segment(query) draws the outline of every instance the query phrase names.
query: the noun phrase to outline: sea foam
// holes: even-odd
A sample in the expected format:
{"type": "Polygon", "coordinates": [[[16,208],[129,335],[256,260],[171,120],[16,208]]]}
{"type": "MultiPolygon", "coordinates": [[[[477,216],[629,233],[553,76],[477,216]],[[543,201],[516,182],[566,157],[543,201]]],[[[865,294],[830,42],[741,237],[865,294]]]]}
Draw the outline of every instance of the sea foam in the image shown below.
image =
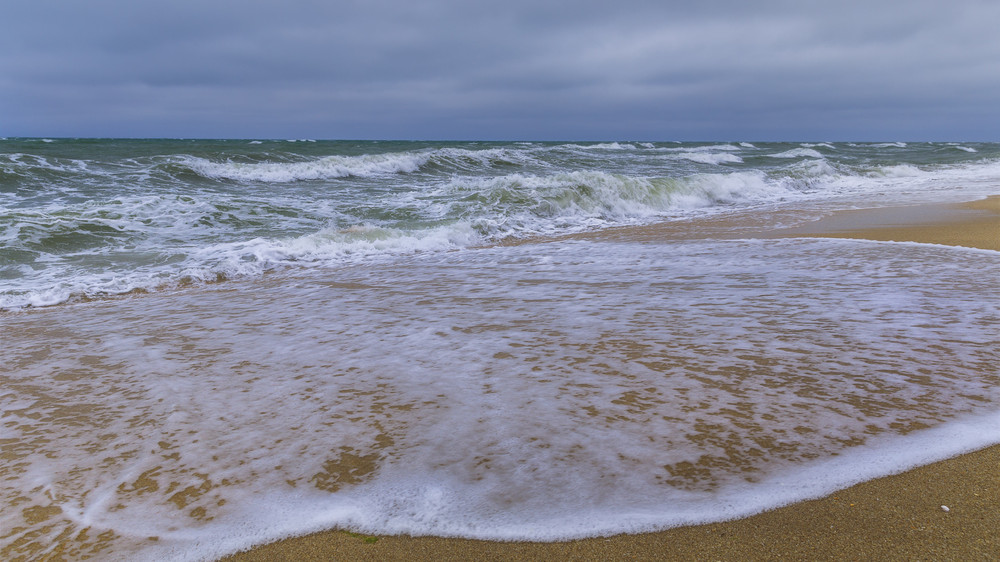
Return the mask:
{"type": "Polygon", "coordinates": [[[813,148],[796,148],[774,154],[768,154],[767,156],[774,158],[781,158],[785,159],[798,158],[815,158],[820,159],[825,157],[813,148]]]}
{"type": "Polygon", "coordinates": [[[729,153],[692,152],[685,152],[677,155],[676,157],[686,159],[694,162],[708,164],[742,163],[743,159],[736,155],[729,153]]]}
{"type": "Polygon", "coordinates": [[[185,164],[198,173],[209,177],[235,180],[280,183],[296,181],[353,177],[366,177],[378,175],[414,172],[430,159],[429,154],[413,153],[356,156],[330,156],[316,160],[301,162],[265,162],[259,163],[215,162],[203,158],[191,157],[185,159],[185,164]]]}
{"type": "Polygon", "coordinates": [[[1000,179],[996,146],[988,144],[918,143],[885,145],[826,143],[580,143],[355,143],[260,141],[60,141],[49,146],[35,140],[5,141],[0,160],[0,259],[9,260],[0,275],[0,308],[47,305],[132,291],[170,289],[186,284],[260,276],[275,270],[334,266],[343,261],[459,249],[521,238],[753,209],[765,205],[856,207],[964,200],[993,194],[1000,179]]]}
{"type": "Polygon", "coordinates": [[[982,367],[997,364],[996,304],[984,297],[1000,290],[998,253],[925,245],[843,240],[738,240],[642,243],[561,242],[429,253],[238,285],[3,316],[7,392],[0,397],[4,427],[20,441],[4,479],[22,509],[4,511],[2,524],[30,542],[50,546],[60,533],[110,536],[81,543],[108,559],[201,559],[285,536],[330,528],[476,538],[550,540],[641,531],[736,517],[823,494],[842,486],[999,441],[997,373],[982,367]]]}

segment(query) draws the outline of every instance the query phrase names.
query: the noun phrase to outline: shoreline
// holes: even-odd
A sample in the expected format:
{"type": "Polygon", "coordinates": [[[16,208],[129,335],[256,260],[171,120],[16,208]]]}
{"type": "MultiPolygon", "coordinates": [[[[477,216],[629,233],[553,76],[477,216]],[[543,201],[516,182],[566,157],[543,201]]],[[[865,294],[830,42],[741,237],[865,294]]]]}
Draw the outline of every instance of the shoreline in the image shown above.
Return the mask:
{"type": "MultiPolygon", "coordinates": [[[[799,559],[990,559],[1000,557],[1000,471],[1000,445],[996,445],[897,474],[860,483],[818,499],[804,501],[741,519],[632,535],[619,535],[551,543],[511,542],[431,537],[389,536],[370,537],[341,530],[330,530],[262,545],[221,559],[229,561],[325,560],[333,558],[353,560],[521,560],[544,559],[600,560],[649,559],[672,560],[705,559],[770,559],[784,557],[799,559]]],[[[1000,251],[1000,195],[969,203],[842,211],[801,226],[754,233],[760,238],[814,237],[855,238],[947,244],[1000,251]]],[[[646,226],[638,237],[651,237],[658,228],[646,226]]]]}
{"type": "Polygon", "coordinates": [[[808,500],[741,519],[634,535],[619,535],[553,543],[509,542],[429,537],[390,536],[372,537],[335,530],[274,542],[223,559],[227,561],[359,560],[720,560],[785,558],[819,560],[863,559],[993,559],[1000,555],[1000,519],[996,517],[1000,499],[1000,444],[897,474],[858,484],[821,498],[808,500]]]}

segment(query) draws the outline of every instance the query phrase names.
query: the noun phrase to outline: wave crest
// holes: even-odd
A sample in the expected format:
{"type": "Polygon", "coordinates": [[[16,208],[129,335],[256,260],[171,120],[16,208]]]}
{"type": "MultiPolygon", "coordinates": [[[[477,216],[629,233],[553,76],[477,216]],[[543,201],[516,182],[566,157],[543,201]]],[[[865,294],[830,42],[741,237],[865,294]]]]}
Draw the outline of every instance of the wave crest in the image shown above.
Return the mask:
{"type": "Polygon", "coordinates": [[[638,177],[594,171],[581,171],[543,176],[516,174],[494,178],[457,180],[442,188],[441,198],[450,201],[448,215],[474,220],[478,230],[489,237],[516,235],[521,232],[546,233],[558,230],[577,230],[612,223],[628,223],[645,220],[667,213],[727,204],[742,200],[764,200],[789,194],[787,186],[768,180],[763,173],[743,172],[727,174],[699,174],[682,178],[658,177],[638,177]]]}
{"type": "Polygon", "coordinates": [[[686,152],[675,155],[676,158],[688,160],[696,163],[720,165],[730,163],[743,163],[743,159],[737,155],[726,152],[721,153],[703,152],[686,152]]]}
{"type": "Polygon", "coordinates": [[[501,148],[474,150],[448,147],[436,149],[346,156],[334,155],[311,160],[286,162],[275,161],[247,162],[228,161],[218,162],[195,156],[185,156],[178,163],[188,170],[204,177],[244,182],[285,183],[300,181],[351,178],[370,178],[412,173],[424,170],[430,171],[475,172],[500,167],[516,167],[536,162],[526,151],[501,148]]]}
{"type": "Polygon", "coordinates": [[[225,179],[246,182],[285,183],[298,181],[328,179],[351,177],[366,177],[415,172],[429,160],[430,155],[410,152],[353,156],[329,156],[316,160],[297,162],[267,162],[245,163],[229,161],[225,162],[215,162],[199,157],[187,157],[181,163],[199,175],[216,179],[225,179]]]}
{"type": "Polygon", "coordinates": [[[767,155],[772,158],[784,158],[788,159],[797,158],[816,158],[821,159],[825,157],[822,154],[811,148],[797,148],[774,154],[767,155]]]}

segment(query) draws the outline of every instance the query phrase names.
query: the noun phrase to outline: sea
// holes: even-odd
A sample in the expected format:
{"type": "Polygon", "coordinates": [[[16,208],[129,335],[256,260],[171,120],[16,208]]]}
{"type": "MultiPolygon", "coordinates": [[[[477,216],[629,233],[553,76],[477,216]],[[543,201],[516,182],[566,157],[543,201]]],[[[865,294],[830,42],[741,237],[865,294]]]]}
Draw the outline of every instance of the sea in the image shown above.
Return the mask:
{"type": "Polygon", "coordinates": [[[0,148],[0,558],[18,559],[209,560],[265,542],[332,528],[362,533],[546,541],[642,532],[742,517],[1000,442],[1000,251],[930,244],[765,235],[776,229],[801,226],[841,210],[967,202],[1000,193],[1000,143],[690,142],[474,142],[4,138],[0,148]]]}

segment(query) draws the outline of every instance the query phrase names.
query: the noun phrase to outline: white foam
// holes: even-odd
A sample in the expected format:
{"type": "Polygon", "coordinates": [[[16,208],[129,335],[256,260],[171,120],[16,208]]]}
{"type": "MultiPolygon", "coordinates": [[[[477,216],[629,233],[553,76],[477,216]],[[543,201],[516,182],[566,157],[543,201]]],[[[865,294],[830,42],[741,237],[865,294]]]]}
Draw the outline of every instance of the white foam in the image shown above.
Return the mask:
{"type": "Polygon", "coordinates": [[[496,148],[472,150],[452,147],[433,150],[431,161],[458,171],[476,173],[493,168],[497,164],[502,164],[523,166],[540,165],[539,161],[531,155],[531,151],[521,150],[514,150],[507,148],[496,148]]]}
{"type": "MultiPolygon", "coordinates": [[[[468,222],[434,228],[412,231],[365,225],[342,228],[328,228],[300,237],[277,239],[256,238],[248,240],[187,247],[183,258],[170,266],[154,268],[139,268],[129,274],[101,273],[80,273],[67,280],[54,279],[49,286],[33,289],[28,286],[0,295],[0,310],[57,305],[77,298],[119,295],[139,290],[157,290],[175,287],[182,283],[206,283],[260,276],[273,271],[293,267],[317,266],[424,252],[437,252],[466,247],[482,242],[482,238],[468,222]]],[[[37,279],[29,284],[40,284],[37,279]]]]}
{"type": "Polygon", "coordinates": [[[208,177],[229,179],[238,181],[283,183],[304,180],[343,178],[352,176],[361,177],[369,177],[390,174],[415,172],[430,159],[430,153],[405,152],[401,153],[378,154],[357,156],[329,156],[316,160],[300,162],[266,162],[258,163],[216,162],[196,157],[186,157],[184,163],[198,173],[208,177]]]}
{"type": "Polygon", "coordinates": [[[772,158],[789,158],[787,159],[796,158],[824,158],[822,154],[811,148],[796,148],[774,154],[766,155],[772,158]]]}
{"type": "Polygon", "coordinates": [[[700,152],[684,152],[676,155],[675,157],[680,158],[699,163],[719,165],[729,163],[743,163],[743,159],[736,155],[726,152],[722,153],[700,152]]]}
{"type": "Polygon", "coordinates": [[[899,164],[890,166],[882,167],[872,173],[871,175],[876,176],[899,178],[913,178],[929,175],[915,166],[908,164],[899,164]]]}
{"type": "Polygon", "coordinates": [[[2,156],[7,157],[11,163],[15,165],[15,169],[20,169],[29,170],[33,168],[39,168],[52,171],[61,172],[67,172],[86,173],[90,171],[90,163],[84,160],[63,158],[56,158],[50,159],[43,156],[21,153],[10,153],[2,156]]]}
{"type": "MultiPolygon", "coordinates": [[[[452,145],[355,156],[306,157],[286,149],[257,162],[169,154],[112,161],[14,153],[2,155],[3,174],[15,174],[26,189],[1,195],[0,244],[27,257],[1,290],[0,307],[42,306],[88,296],[176,286],[180,280],[210,280],[258,275],[285,267],[325,267],[340,260],[451,249],[518,236],[552,234],[732,210],[757,204],[839,204],[849,207],[963,200],[993,194],[1000,180],[1000,163],[981,156],[972,163],[870,165],[850,158],[824,157],[804,145],[775,155],[784,158],[758,164],[769,147],[752,151],[736,144],[656,145],[651,149],[629,144],[602,143],[608,151],[582,151],[579,145],[528,144],[524,145],[452,145]],[[391,234],[386,241],[331,239],[328,233],[359,226],[391,234]],[[689,175],[692,161],[716,166],[719,173],[751,157],[733,173],[689,175]],[[79,231],[95,227],[101,230],[77,249],[60,247],[59,236],[77,244],[79,231]],[[191,178],[191,171],[213,178],[235,180],[238,185],[191,178]]],[[[956,144],[932,145],[945,152],[966,148],[956,144]]]]}
{"type": "Polygon", "coordinates": [[[458,171],[477,172],[490,168],[497,163],[524,165],[538,164],[528,151],[497,148],[473,150],[461,148],[446,147],[430,150],[422,150],[352,156],[329,156],[313,160],[293,162],[269,161],[254,163],[230,162],[218,162],[196,157],[183,157],[182,162],[196,172],[207,177],[228,179],[247,182],[285,183],[304,180],[334,179],[352,177],[369,178],[416,172],[428,164],[438,164],[458,171]]]}
{"type": "Polygon", "coordinates": [[[740,516],[830,492],[837,488],[1000,441],[1000,391],[982,367],[998,361],[995,321],[1000,309],[986,297],[1000,291],[1000,254],[942,247],[841,240],[761,240],[643,244],[567,242],[418,255],[381,263],[340,267],[249,284],[0,316],[10,381],[0,399],[4,430],[24,441],[8,488],[26,507],[60,507],[62,515],[27,523],[21,510],[6,510],[0,523],[48,545],[59,532],[115,530],[113,557],[132,559],[201,559],[293,534],[343,526],[371,534],[402,533],[484,538],[551,540],[654,529],[740,516]],[[716,460],[700,472],[669,471],[705,456],[716,460]],[[898,436],[894,427],[917,423],[935,427],[898,436]]]}
{"type": "Polygon", "coordinates": [[[519,233],[544,233],[559,229],[568,231],[608,224],[650,219],[671,211],[709,207],[741,201],[760,201],[794,195],[783,184],[768,181],[764,175],[756,172],[742,172],[727,174],[699,174],[683,178],[665,178],[630,176],[593,171],[538,176],[519,174],[484,179],[464,178],[450,182],[441,189],[445,199],[454,202],[447,214],[480,216],[475,222],[488,235],[501,237],[519,233]]]}
{"type": "Polygon", "coordinates": [[[713,145],[709,145],[689,147],[669,147],[661,149],[664,151],[673,152],[694,153],[705,152],[709,153],[724,152],[737,152],[742,150],[742,147],[731,144],[715,144],[713,145]]]}
{"type": "Polygon", "coordinates": [[[576,145],[568,145],[577,148],[587,150],[617,150],[636,149],[634,145],[627,143],[612,142],[610,143],[600,143],[584,145],[574,144],[576,145]]]}
{"type": "Polygon", "coordinates": [[[214,277],[219,271],[230,277],[257,275],[278,265],[291,265],[306,262],[340,263],[346,260],[377,256],[399,255],[425,251],[441,251],[469,246],[481,241],[468,223],[457,223],[448,226],[416,231],[410,231],[367,225],[360,225],[344,228],[327,228],[313,234],[288,239],[254,239],[249,241],[214,245],[198,249],[193,257],[193,263],[219,263],[210,270],[191,270],[188,275],[200,277],[214,277]]]}

